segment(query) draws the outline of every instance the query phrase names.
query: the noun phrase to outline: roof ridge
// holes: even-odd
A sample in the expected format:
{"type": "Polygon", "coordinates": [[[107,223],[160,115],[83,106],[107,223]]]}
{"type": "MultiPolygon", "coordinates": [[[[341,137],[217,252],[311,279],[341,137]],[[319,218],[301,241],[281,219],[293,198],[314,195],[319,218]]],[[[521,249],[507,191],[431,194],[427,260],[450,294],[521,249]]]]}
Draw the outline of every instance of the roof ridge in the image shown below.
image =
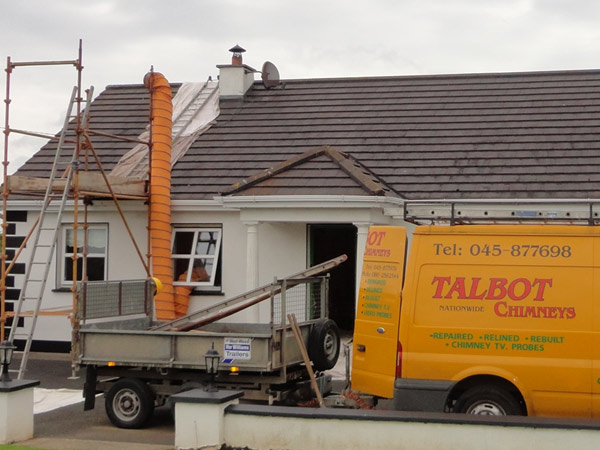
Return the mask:
{"type": "MultiPolygon", "coordinates": [[[[539,70],[483,72],[434,73],[426,74],[411,74],[389,75],[357,76],[324,77],[306,78],[295,78],[281,79],[281,83],[321,82],[330,81],[332,82],[343,81],[390,80],[408,79],[437,79],[460,78],[516,77],[521,76],[554,76],[564,74],[596,74],[600,73],[600,69],[558,69],[554,70],[539,70]]],[[[262,81],[256,79],[253,84],[262,86],[262,81]]]]}
{"type": "Polygon", "coordinates": [[[371,195],[382,196],[394,191],[387,186],[374,174],[350,155],[329,146],[320,146],[288,159],[230,186],[222,191],[220,195],[230,195],[242,191],[276,175],[289,170],[297,166],[320,156],[326,156],[337,165],[366,191],[371,195]]]}
{"type": "MultiPolygon", "coordinates": [[[[118,84],[112,84],[106,85],[105,90],[107,89],[126,88],[142,88],[147,89],[145,85],[142,83],[122,83],[118,84]]],[[[172,88],[175,87],[180,87],[185,82],[169,82],[169,84],[172,88]]]]}

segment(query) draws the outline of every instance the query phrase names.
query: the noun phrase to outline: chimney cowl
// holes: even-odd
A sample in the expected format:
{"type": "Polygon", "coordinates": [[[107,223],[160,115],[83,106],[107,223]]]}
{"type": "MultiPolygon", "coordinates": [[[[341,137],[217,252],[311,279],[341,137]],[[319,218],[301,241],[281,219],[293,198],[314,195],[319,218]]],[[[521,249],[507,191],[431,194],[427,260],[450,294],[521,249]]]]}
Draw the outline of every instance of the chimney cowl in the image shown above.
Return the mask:
{"type": "Polygon", "coordinates": [[[242,65],[242,55],[246,50],[240,46],[238,45],[237,45],[228,50],[233,53],[232,58],[232,65],[242,65]]]}

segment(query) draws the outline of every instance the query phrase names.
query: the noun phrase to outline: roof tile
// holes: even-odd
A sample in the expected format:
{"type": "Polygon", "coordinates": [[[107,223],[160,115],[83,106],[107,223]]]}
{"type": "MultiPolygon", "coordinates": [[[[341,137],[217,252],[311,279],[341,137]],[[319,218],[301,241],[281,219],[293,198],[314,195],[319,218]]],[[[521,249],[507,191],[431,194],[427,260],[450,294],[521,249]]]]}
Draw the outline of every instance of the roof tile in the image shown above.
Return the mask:
{"type": "MultiPolygon", "coordinates": [[[[600,70],[577,71],[294,80],[283,80],[281,87],[267,90],[258,81],[242,100],[223,100],[217,123],[199,138],[173,168],[173,198],[209,199],[233,185],[323,146],[329,146],[354,161],[377,183],[390,189],[388,194],[413,198],[542,198],[546,197],[593,198],[600,197],[600,114],[600,70]]],[[[307,195],[329,193],[365,195],[368,191],[342,167],[318,157],[247,186],[233,195],[307,195]]],[[[142,85],[110,86],[93,101],[90,128],[113,134],[137,137],[145,128],[148,117],[148,93],[142,85]]],[[[94,135],[92,142],[106,170],[110,170],[132,144],[94,135]]],[[[18,170],[19,175],[46,176],[56,145],[50,142],[18,170]]]]}

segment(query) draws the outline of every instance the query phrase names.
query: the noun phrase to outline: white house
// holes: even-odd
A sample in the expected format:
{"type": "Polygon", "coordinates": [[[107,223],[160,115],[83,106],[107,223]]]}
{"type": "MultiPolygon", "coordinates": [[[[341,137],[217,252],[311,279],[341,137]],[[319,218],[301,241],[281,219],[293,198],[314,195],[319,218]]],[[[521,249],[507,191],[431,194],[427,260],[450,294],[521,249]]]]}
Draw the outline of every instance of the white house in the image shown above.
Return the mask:
{"type": "MultiPolygon", "coordinates": [[[[257,71],[242,63],[238,53],[230,65],[220,65],[219,82],[172,84],[174,110],[172,184],[172,220],[174,281],[200,258],[210,278],[194,283],[189,310],[198,309],[344,253],[350,259],[332,272],[329,314],[343,330],[353,328],[357,288],[368,227],[373,224],[398,224],[413,229],[403,218],[402,210],[405,200],[432,199],[556,199],[575,200],[600,198],[600,156],[596,147],[600,137],[600,70],[521,73],[282,80],[255,77],[257,71]]],[[[147,174],[146,147],[108,137],[113,134],[143,140],[149,113],[149,90],[141,84],[108,86],[91,104],[89,129],[104,133],[90,135],[105,171],[143,181],[147,174]]],[[[113,202],[90,194],[86,198],[88,205],[88,279],[110,280],[143,278],[147,275],[113,202]]],[[[62,217],[64,223],[47,283],[43,308],[49,310],[71,306],[73,237],[71,212],[62,217]]],[[[35,222],[42,200],[15,195],[9,199],[7,253],[9,260],[35,222]]],[[[42,316],[37,328],[33,350],[68,350],[71,330],[66,316],[42,316]]],[[[125,217],[143,253],[147,253],[147,206],[142,199],[121,200],[125,217]]],[[[15,173],[20,177],[47,177],[57,143],[49,142],[15,173]]],[[[7,309],[19,295],[28,248],[7,279],[7,309]]],[[[234,321],[269,321],[266,305],[239,312],[234,321]]],[[[86,163],[93,172],[97,167],[92,159],[86,163]]],[[[72,200],[66,210],[73,212],[72,200]]]]}

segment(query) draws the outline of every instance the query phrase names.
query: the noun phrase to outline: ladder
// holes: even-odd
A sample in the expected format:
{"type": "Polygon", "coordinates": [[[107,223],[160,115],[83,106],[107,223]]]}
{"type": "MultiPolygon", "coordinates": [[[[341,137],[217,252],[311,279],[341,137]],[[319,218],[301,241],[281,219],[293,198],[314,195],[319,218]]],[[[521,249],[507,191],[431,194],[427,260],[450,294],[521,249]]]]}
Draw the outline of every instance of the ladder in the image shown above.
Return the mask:
{"type": "Polygon", "coordinates": [[[492,199],[488,200],[423,200],[405,201],[403,207],[403,220],[419,225],[438,224],[458,225],[463,224],[483,224],[487,223],[502,224],[526,223],[531,224],[565,224],[596,225],[600,224],[600,199],[587,199],[583,200],[575,199],[492,199]]]}
{"type": "Polygon", "coordinates": [[[209,81],[208,79],[193,97],[181,110],[177,116],[173,118],[172,133],[172,138],[175,139],[183,135],[186,131],[188,127],[199,114],[207,101],[211,96],[217,93],[217,89],[218,83],[209,81]]]}
{"type": "MultiPolygon", "coordinates": [[[[70,98],[63,127],[59,137],[56,151],[38,221],[30,246],[30,251],[26,267],[25,277],[14,312],[8,340],[13,343],[15,339],[25,340],[23,352],[14,352],[21,355],[20,366],[18,370],[18,379],[22,379],[25,373],[34,334],[41,307],[42,300],[54,252],[56,248],[62,221],[62,217],[69,194],[74,173],[77,169],[77,145],[73,145],[73,151],[69,160],[71,165],[67,167],[66,179],[58,173],[58,164],[69,156],[65,145],[66,137],[71,121],[77,117],[73,115],[74,106],[81,100],[77,98],[78,89],[75,85],[70,98]],[[31,318],[30,326],[19,331],[19,320],[23,317],[31,318]],[[50,206],[53,200],[59,200],[58,212],[50,211],[50,206]],[[64,188],[58,194],[53,188],[60,183],[64,183],[64,188]]],[[[93,87],[87,91],[85,110],[79,123],[86,124],[93,92],[93,87]]],[[[75,248],[73,252],[78,253],[75,248]]]]}
{"type": "MultiPolygon", "coordinates": [[[[151,328],[150,331],[188,331],[223,318],[256,304],[279,293],[281,289],[275,289],[273,284],[270,283],[211,306],[203,309],[151,328]]],[[[344,254],[332,259],[316,265],[285,278],[288,288],[300,283],[303,279],[324,273],[336,267],[347,260],[347,255],[344,254]]]]}

